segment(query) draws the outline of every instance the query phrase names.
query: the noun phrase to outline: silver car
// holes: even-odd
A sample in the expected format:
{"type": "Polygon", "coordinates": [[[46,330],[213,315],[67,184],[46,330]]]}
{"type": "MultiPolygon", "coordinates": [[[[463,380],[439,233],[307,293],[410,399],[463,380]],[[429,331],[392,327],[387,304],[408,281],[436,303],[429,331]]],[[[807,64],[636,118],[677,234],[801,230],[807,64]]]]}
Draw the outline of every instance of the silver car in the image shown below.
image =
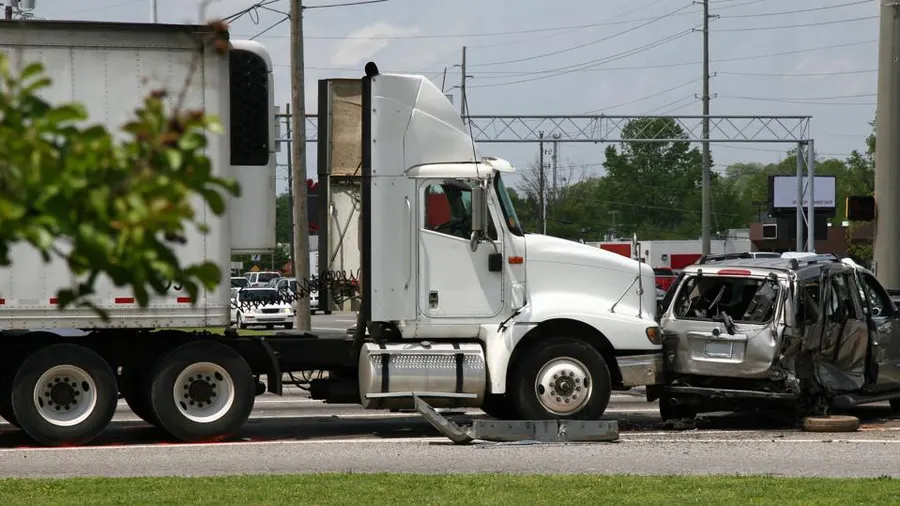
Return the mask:
{"type": "Polygon", "coordinates": [[[823,413],[834,407],[847,407],[889,400],[893,409],[900,412],[900,311],[870,271],[828,254],[798,258],[711,258],[686,268],[663,300],[660,321],[664,341],[665,385],[647,394],[650,401],[659,398],[662,419],[692,418],[700,412],[740,410],[761,405],[795,409],[798,416],[823,413]]]}

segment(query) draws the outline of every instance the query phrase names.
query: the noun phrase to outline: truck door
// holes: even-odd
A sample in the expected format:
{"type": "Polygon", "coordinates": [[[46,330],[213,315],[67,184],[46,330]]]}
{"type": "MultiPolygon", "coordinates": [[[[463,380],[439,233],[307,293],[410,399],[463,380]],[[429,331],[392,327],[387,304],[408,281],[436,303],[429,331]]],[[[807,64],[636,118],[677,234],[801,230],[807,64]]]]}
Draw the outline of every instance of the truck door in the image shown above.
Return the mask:
{"type": "Polygon", "coordinates": [[[419,287],[418,304],[421,313],[430,317],[441,318],[483,318],[497,316],[503,308],[503,283],[502,272],[490,272],[489,267],[489,256],[493,253],[503,254],[503,244],[498,238],[494,217],[490,216],[487,234],[490,241],[481,243],[475,252],[470,249],[472,196],[470,184],[456,180],[423,180],[418,187],[420,205],[418,232],[419,253],[418,258],[419,287]]]}

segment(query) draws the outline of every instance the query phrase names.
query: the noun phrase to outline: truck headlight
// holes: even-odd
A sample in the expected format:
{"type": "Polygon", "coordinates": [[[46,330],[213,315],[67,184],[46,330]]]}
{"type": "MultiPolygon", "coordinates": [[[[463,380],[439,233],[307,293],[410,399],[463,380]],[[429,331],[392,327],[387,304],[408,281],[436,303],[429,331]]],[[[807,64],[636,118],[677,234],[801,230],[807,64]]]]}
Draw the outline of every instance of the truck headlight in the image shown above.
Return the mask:
{"type": "Polygon", "coordinates": [[[661,334],[660,328],[656,326],[648,327],[645,332],[648,339],[652,344],[657,345],[661,345],[662,343],[661,334]]]}

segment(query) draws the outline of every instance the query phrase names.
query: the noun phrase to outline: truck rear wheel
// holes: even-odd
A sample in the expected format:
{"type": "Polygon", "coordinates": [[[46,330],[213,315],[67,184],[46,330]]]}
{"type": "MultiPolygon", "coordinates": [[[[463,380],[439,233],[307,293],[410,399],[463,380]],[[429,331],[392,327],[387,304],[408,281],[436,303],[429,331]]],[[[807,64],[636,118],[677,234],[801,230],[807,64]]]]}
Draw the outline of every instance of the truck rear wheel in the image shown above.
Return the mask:
{"type": "Polygon", "coordinates": [[[603,357],[595,348],[580,340],[569,338],[555,338],[547,341],[521,358],[516,365],[514,401],[518,412],[524,419],[573,419],[590,420],[600,418],[607,408],[611,394],[611,382],[609,370],[603,357]]]}
{"type": "Polygon", "coordinates": [[[150,397],[153,409],[160,427],[176,438],[188,442],[202,442],[219,441],[230,437],[238,431],[248,419],[254,404],[256,391],[251,369],[244,359],[230,347],[214,342],[192,342],[180,346],[159,359],[152,378],[150,397]]]}
{"type": "Polygon", "coordinates": [[[20,428],[30,437],[40,444],[53,446],[58,445],[84,444],[99,435],[111,421],[117,405],[117,386],[115,376],[109,365],[95,352],[82,346],[71,344],[54,344],[39,349],[33,353],[22,363],[13,380],[11,395],[12,410],[20,428]]]}

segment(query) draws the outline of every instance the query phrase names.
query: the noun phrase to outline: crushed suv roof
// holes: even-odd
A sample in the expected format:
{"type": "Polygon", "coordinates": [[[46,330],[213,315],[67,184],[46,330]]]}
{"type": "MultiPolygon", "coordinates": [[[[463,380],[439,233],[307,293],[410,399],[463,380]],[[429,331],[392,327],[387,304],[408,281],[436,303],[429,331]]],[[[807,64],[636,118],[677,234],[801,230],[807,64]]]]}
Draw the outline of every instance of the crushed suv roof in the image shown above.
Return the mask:
{"type": "Polygon", "coordinates": [[[727,254],[723,255],[712,255],[702,258],[696,263],[684,269],[693,271],[712,268],[737,268],[764,269],[786,271],[798,271],[808,268],[812,268],[826,264],[841,264],[840,260],[835,256],[831,254],[816,255],[797,258],[755,258],[738,254],[727,254]]]}

